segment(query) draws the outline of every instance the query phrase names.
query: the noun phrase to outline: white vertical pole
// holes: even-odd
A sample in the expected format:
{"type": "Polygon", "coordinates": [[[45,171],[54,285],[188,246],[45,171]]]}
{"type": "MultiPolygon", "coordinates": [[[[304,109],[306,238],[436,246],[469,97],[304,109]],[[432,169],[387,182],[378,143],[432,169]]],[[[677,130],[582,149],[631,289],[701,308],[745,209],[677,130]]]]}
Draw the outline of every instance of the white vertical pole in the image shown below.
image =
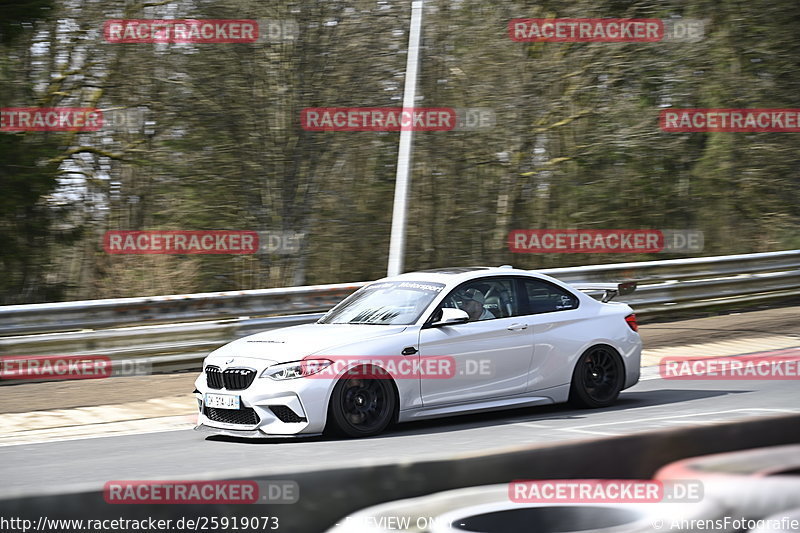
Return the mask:
{"type": "MultiPolygon", "coordinates": [[[[392,276],[402,273],[403,269],[407,212],[407,203],[410,177],[413,131],[410,127],[401,131],[400,135],[393,214],[387,275],[392,276]]],[[[403,109],[411,111],[415,106],[415,102],[421,29],[423,0],[414,0],[412,4],[412,9],[409,36],[408,52],[403,101],[403,109]]]]}

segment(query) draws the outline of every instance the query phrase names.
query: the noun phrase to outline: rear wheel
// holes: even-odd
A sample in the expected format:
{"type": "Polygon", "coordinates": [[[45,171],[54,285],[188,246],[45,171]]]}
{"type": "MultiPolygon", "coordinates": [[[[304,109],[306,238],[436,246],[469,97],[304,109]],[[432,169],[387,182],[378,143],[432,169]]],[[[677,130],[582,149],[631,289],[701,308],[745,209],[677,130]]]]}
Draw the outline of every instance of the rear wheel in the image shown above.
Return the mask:
{"type": "Polygon", "coordinates": [[[582,354],[573,373],[569,399],[570,403],[579,407],[596,408],[610,406],[615,402],[624,384],[624,368],[618,353],[612,348],[608,346],[594,346],[582,354]]]}
{"type": "MultiPolygon", "coordinates": [[[[334,387],[330,401],[328,421],[333,425],[332,429],[336,432],[351,437],[363,437],[375,435],[386,429],[393,419],[397,400],[389,377],[369,378],[349,376],[345,374],[334,387]]],[[[368,374],[376,375],[374,370],[368,374]]]]}

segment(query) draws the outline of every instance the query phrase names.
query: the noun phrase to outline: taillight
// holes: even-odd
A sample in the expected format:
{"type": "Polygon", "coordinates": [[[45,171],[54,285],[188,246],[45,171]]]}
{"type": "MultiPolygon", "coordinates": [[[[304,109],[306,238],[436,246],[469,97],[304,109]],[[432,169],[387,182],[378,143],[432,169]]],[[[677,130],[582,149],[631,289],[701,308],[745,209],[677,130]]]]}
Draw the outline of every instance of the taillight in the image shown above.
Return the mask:
{"type": "Polygon", "coordinates": [[[636,320],[636,316],[635,314],[631,314],[627,316],[626,315],[625,320],[629,326],[633,331],[638,331],[638,325],[636,320]]]}

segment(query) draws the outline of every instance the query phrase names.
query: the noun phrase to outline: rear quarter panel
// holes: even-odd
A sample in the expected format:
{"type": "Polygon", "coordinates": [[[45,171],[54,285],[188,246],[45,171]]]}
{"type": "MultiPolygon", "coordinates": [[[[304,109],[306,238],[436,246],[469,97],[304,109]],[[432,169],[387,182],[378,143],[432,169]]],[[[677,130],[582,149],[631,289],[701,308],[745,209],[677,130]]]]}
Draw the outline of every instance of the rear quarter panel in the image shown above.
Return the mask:
{"type": "Polygon", "coordinates": [[[540,391],[569,384],[580,356],[592,346],[603,344],[613,347],[621,356],[625,370],[625,378],[624,389],[633,386],[639,379],[641,359],[641,340],[638,334],[630,329],[623,318],[633,312],[630,307],[624,304],[601,303],[585,295],[581,295],[581,304],[578,309],[533,315],[528,318],[534,329],[534,354],[528,387],[529,391],[540,391]]]}

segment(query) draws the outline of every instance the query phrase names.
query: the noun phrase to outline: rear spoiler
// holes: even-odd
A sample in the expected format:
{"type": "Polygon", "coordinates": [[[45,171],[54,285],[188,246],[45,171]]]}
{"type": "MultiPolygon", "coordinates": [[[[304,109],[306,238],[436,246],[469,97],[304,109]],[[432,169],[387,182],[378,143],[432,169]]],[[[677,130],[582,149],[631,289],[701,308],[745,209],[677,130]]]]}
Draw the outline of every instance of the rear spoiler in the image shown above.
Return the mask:
{"type": "Polygon", "coordinates": [[[597,292],[604,291],[600,302],[607,302],[619,295],[625,295],[633,293],[637,287],[637,282],[633,281],[628,281],[617,284],[615,283],[578,283],[572,284],[573,287],[583,292],[597,292]]]}

